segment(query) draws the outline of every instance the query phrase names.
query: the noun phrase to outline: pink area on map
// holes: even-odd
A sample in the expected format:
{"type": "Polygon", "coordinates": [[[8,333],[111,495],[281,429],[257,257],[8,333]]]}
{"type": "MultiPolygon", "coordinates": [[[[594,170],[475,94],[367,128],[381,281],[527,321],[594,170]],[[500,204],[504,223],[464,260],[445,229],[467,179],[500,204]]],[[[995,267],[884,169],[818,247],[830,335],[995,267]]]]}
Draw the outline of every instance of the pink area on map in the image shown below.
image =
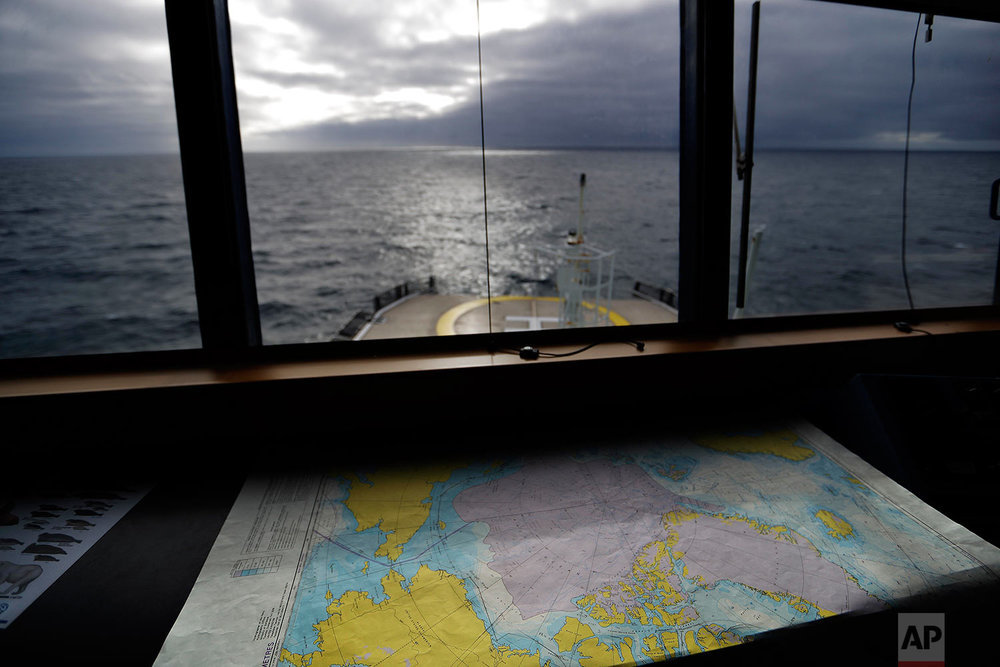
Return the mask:
{"type": "Polygon", "coordinates": [[[762,534],[742,521],[727,522],[711,516],[701,516],[672,526],[680,537],[673,551],[683,553],[683,561],[687,568],[687,575],[693,578],[701,576],[710,584],[722,579],[742,583],[760,590],[799,596],[823,609],[838,613],[884,607],[883,603],[867,594],[842,568],[822,557],[806,538],[792,531],[796,545],[775,537],[774,533],[762,534]]]}
{"type": "Polygon", "coordinates": [[[656,483],[641,467],[633,464],[615,465],[606,461],[533,461],[512,475],[462,491],[453,503],[462,520],[485,522],[490,528],[485,540],[494,554],[490,567],[502,576],[516,606],[525,619],[543,612],[576,610],[573,599],[629,577],[635,554],[651,541],[665,537],[661,516],[687,503],[698,507],[703,504],[674,494],[656,483]]]}

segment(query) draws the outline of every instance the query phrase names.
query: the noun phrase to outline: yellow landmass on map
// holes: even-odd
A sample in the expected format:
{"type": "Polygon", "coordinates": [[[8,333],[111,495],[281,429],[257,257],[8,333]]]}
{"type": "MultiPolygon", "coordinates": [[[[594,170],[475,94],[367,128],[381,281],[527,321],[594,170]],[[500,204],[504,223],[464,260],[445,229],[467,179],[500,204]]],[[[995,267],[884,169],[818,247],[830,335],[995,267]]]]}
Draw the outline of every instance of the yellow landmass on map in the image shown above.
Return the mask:
{"type": "Polygon", "coordinates": [[[660,636],[661,641],[666,651],[672,656],[676,656],[680,648],[680,642],[676,633],[663,632],[660,636]]]}
{"type": "Polygon", "coordinates": [[[651,635],[643,638],[643,645],[642,653],[654,660],[660,660],[664,659],[668,656],[660,645],[655,635],[651,635]]]}
{"type": "Polygon", "coordinates": [[[365,592],[349,591],[327,606],[328,618],[314,625],[318,633],[316,641],[317,650],[307,654],[293,654],[282,648],[280,659],[299,667],[328,667],[334,665],[422,665],[430,667],[455,664],[488,667],[540,667],[540,654],[493,645],[491,636],[467,599],[463,581],[448,572],[423,565],[413,577],[407,591],[402,588],[403,577],[393,570],[380,581],[387,598],[376,605],[365,592]]]}
{"type": "Polygon", "coordinates": [[[790,530],[787,526],[779,525],[771,525],[743,515],[726,515],[722,513],[718,513],[712,516],[727,524],[731,525],[735,522],[742,523],[753,529],[758,533],[764,536],[772,537],[778,540],[787,542],[791,544],[798,544],[796,533],[790,530]]]}
{"type": "Polygon", "coordinates": [[[819,616],[824,618],[836,615],[836,613],[818,606],[817,604],[799,596],[784,592],[778,592],[765,590],[753,587],[746,584],[740,583],[741,586],[765,595],[778,602],[784,602],[798,611],[803,613],[807,613],[811,610],[815,610],[819,616]]]}
{"type": "MultiPolygon", "coordinates": [[[[612,624],[640,624],[652,627],[676,628],[677,632],[664,632],[643,637],[640,651],[650,659],[661,659],[692,652],[701,652],[739,643],[741,637],[715,624],[697,626],[698,613],[692,606],[680,606],[687,598],[671,584],[669,577],[675,574],[675,562],[682,554],[670,548],[677,544],[676,526],[704,515],[683,509],[664,514],[663,520],[667,535],[665,540],[655,540],[644,545],[632,563],[630,582],[619,582],[620,600],[633,599],[640,603],[620,611],[614,602],[600,602],[615,597],[612,586],[606,586],[595,593],[582,597],[577,604],[604,628],[612,624]]],[[[581,641],[578,651],[596,661],[588,664],[602,665],[607,663],[603,660],[615,660],[616,647],[600,642],[589,626],[567,616],[567,623],[561,632],[560,651],[581,641]]],[[[793,533],[786,526],[773,526],[740,516],[715,517],[728,522],[743,521],[761,533],[782,540],[794,541],[793,533]]],[[[624,658],[625,646],[618,646],[624,658]]],[[[694,583],[705,583],[699,578],[694,583]]],[[[685,571],[682,576],[691,578],[685,571]]]]}
{"type": "Polygon", "coordinates": [[[868,488],[862,481],[852,476],[844,476],[843,478],[849,482],[855,485],[864,490],[867,490],[868,488]]]}
{"type": "MultiPolygon", "coordinates": [[[[740,637],[715,623],[677,633],[665,631],[659,635],[650,635],[643,638],[641,652],[650,659],[657,661],[690,653],[701,653],[741,643],[740,637]]],[[[557,644],[561,652],[567,652],[578,642],[582,641],[578,650],[585,657],[580,660],[580,665],[607,665],[634,664],[634,657],[631,651],[632,644],[629,639],[621,645],[621,658],[616,653],[615,647],[600,643],[587,626],[567,617],[567,621],[575,621],[566,624],[557,636],[557,644]],[[619,662],[629,656],[633,662],[619,662]],[[598,662],[584,662],[589,658],[598,662]],[[586,646],[586,653],[582,652],[586,646]]]]}
{"type": "Polygon", "coordinates": [[[691,471],[687,468],[681,467],[675,464],[668,464],[668,468],[657,468],[657,472],[661,475],[677,481],[682,480],[691,471]]]}
{"type": "Polygon", "coordinates": [[[715,623],[700,627],[697,631],[688,631],[685,637],[686,643],[690,653],[705,652],[741,643],[740,637],[728,631],[715,623]]]}
{"type": "Polygon", "coordinates": [[[643,653],[654,660],[694,653],[700,653],[738,644],[742,642],[739,636],[715,623],[680,632],[664,632],[659,635],[659,644],[655,635],[644,638],[644,646],[643,653]]]}
{"type": "Polygon", "coordinates": [[[664,528],[667,533],[667,538],[664,545],[669,548],[673,548],[679,540],[679,535],[674,526],[683,522],[695,519],[701,516],[698,512],[682,509],[669,512],[663,515],[664,528]]]}
{"type": "Polygon", "coordinates": [[[704,447],[727,453],[769,454],[795,461],[800,461],[814,456],[815,452],[811,449],[796,444],[798,437],[792,430],[777,430],[755,435],[699,434],[692,438],[695,443],[704,447]]]}
{"type": "Polygon", "coordinates": [[[611,585],[603,586],[597,593],[584,596],[577,601],[577,605],[603,627],[635,623],[649,626],[670,627],[689,624],[698,618],[697,612],[690,605],[678,609],[678,605],[686,600],[685,596],[672,586],[668,578],[673,572],[675,566],[669,556],[671,552],[664,542],[658,540],[646,544],[633,561],[631,572],[633,583],[622,581],[617,584],[621,595],[618,599],[636,601],[621,609],[613,602],[605,601],[614,596],[615,590],[611,585]]]}
{"type": "Polygon", "coordinates": [[[612,603],[609,609],[597,604],[593,605],[587,613],[603,627],[607,627],[613,624],[622,624],[627,622],[625,613],[618,610],[616,606],[612,603]]]}
{"type": "Polygon", "coordinates": [[[644,607],[640,606],[626,609],[627,614],[638,622],[644,625],[648,625],[651,624],[651,620],[644,607]]]}
{"type": "Polygon", "coordinates": [[[354,515],[358,523],[357,532],[378,526],[386,535],[386,542],[382,543],[375,552],[374,556],[385,556],[393,562],[401,555],[403,547],[427,520],[431,508],[430,497],[434,482],[446,481],[451,476],[452,466],[427,467],[416,472],[411,470],[404,471],[390,470],[382,471],[367,476],[367,483],[354,476],[349,495],[345,503],[354,515]]]}
{"type": "MultiPolygon", "coordinates": [[[[636,559],[632,573],[637,579],[640,572],[645,573],[647,569],[656,571],[663,570],[652,565],[658,564],[665,554],[670,554],[675,560],[681,557],[681,552],[672,550],[680,537],[675,526],[702,516],[695,512],[682,510],[668,513],[663,516],[667,538],[661,549],[652,550],[648,544],[636,559]]],[[[711,517],[728,524],[737,522],[747,525],[759,534],[792,544],[799,544],[800,538],[814,551],[818,552],[816,547],[786,526],[769,524],[741,515],[727,515],[719,513],[711,517]]],[[[689,631],[684,640],[690,652],[692,646],[700,646],[707,650],[740,642],[740,637],[715,625],[704,626],[696,633],[689,631]]],[[[783,601],[804,614],[812,609],[821,617],[831,616],[835,613],[822,608],[810,601],[788,593],[767,591],[740,584],[768,596],[777,601],[783,601]]],[[[828,511],[822,510],[816,514],[831,530],[844,531],[843,535],[853,534],[853,530],[847,522],[828,511]]],[[[683,611],[670,615],[660,614],[668,626],[682,626],[698,618],[685,618],[683,611]]],[[[691,579],[685,565],[681,574],[686,578],[691,579]]],[[[701,586],[705,581],[700,576],[693,581],[701,586]]]]}
{"type": "MultiPolygon", "coordinates": [[[[657,540],[645,545],[632,563],[632,575],[646,590],[656,592],[656,603],[647,603],[646,607],[652,611],[658,612],[667,625],[672,625],[673,616],[665,609],[684,601],[685,597],[681,592],[677,591],[667,578],[673,571],[673,563],[669,555],[669,549],[665,543],[657,540]]],[[[649,615],[652,622],[658,625],[660,621],[655,615],[649,615]]]]}
{"type": "Polygon", "coordinates": [[[630,667],[636,664],[631,648],[632,640],[627,637],[618,646],[602,643],[594,634],[590,627],[582,623],[577,618],[567,616],[564,625],[554,637],[560,652],[568,652],[575,646],[580,657],[579,664],[583,667],[612,667],[619,666],[630,667]]]}
{"type": "Polygon", "coordinates": [[[814,516],[817,518],[829,529],[828,534],[839,540],[854,536],[853,528],[850,523],[828,510],[818,510],[814,516]]]}
{"type": "Polygon", "coordinates": [[[566,616],[563,627],[554,635],[554,639],[560,652],[569,652],[577,642],[583,639],[594,636],[593,632],[587,625],[582,623],[574,617],[566,616]]]}

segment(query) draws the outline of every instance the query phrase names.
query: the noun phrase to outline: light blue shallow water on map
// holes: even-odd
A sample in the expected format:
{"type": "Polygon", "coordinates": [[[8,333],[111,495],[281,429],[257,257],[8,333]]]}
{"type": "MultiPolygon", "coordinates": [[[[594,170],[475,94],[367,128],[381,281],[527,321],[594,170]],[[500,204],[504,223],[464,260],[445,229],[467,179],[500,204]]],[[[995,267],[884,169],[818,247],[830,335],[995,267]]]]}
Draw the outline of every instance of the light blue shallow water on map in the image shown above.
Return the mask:
{"type": "MultiPolygon", "coordinates": [[[[180,163],[178,156],[107,156],[70,158],[0,158],[0,358],[200,347],[180,163]]],[[[486,245],[480,153],[469,149],[316,152],[245,155],[254,260],[265,345],[329,340],[378,293],[404,281],[435,276],[442,292],[486,295],[486,245]]],[[[751,225],[765,231],[752,283],[748,315],[906,307],[900,264],[902,154],[889,152],[762,152],[756,155],[751,225]]],[[[552,293],[552,267],[535,252],[538,247],[560,245],[579,219],[579,173],[587,173],[585,232],[589,241],[616,251],[616,296],[627,297],[634,280],[677,289],[678,155],[676,151],[574,150],[490,151],[487,160],[491,287],[494,294],[552,293]]],[[[989,302],[1000,234],[987,215],[990,182],[1000,175],[1000,153],[914,153],[910,163],[908,262],[917,307],[989,302]]],[[[734,178],[733,219],[738,222],[741,183],[734,178]]]]}
{"type": "MultiPolygon", "coordinates": [[[[663,611],[673,614],[690,607],[697,610],[696,622],[674,627],[644,625],[630,618],[603,626],[584,609],[556,610],[524,619],[501,598],[491,604],[483,587],[497,578],[488,568],[496,555],[484,539],[493,526],[461,520],[454,503],[461,491],[502,479],[523,469],[517,461],[497,468],[493,463],[474,463],[454,469],[446,481],[432,484],[429,517],[406,544],[396,562],[373,556],[386,537],[380,526],[357,532],[357,521],[345,505],[352,481],[348,477],[334,478],[326,503],[338,511],[338,525],[327,534],[316,534],[292,608],[282,648],[301,655],[316,650],[316,623],[329,618],[328,604],[352,590],[366,594],[374,604],[386,600],[381,581],[391,569],[399,574],[405,591],[422,565],[462,578],[471,607],[487,627],[494,645],[541,652],[542,662],[550,658],[553,665],[575,663],[574,652],[560,652],[553,639],[571,615],[583,621],[606,646],[621,646],[624,638],[631,637],[633,656],[642,663],[644,642],[660,632],[674,632],[683,648],[686,632],[712,624],[744,636],[821,617],[816,606],[793,607],[789,599],[775,599],[748,583],[722,577],[706,583],[686,571],[688,554],[672,551],[672,584],[685,598],[663,611]]],[[[801,540],[805,539],[839,572],[856,580],[861,598],[850,604],[877,608],[943,583],[964,581],[978,563],[853,478],[843,467],[801,439],[795,444],[814,450],[814,455],[798,461],[774,455],[719,451],[682,438],[668,442],[614,451],[588,447],[570,458],[577,463],[603,461],[609,466],[639,466],[666,489],[695,503],[689,506],[709,522],[698,539],[727,540],[714,546],[724,553],[735,533],[712,533],[731,517],[748,519],[774,527],[785,526],[799,535],[794,548],[813,553],[801,540]],[[851,523],[854,535],[837,538],[816,514],[824,509],[851,523]],[[893,568],[900,580],[886,580],[885,565],[893,568]],[[933,561],[912,561],[922,555],[932,554],[933,561]]],[[[625,571],[619,574],[601,573],[601,585],[617,586],[619,579],[637,591],[637,601],[661,606],[655,591],[645,600],[644,584],[625,571]]],[[[526,486],[520,507],[510,511],[530,511],[533,491],[526,486]]],[[[853,584],[838,578],[821,580],[839,586],[853,589],[853,584]]],[[[671,495],[664,493],[664,511],[675,508],[671,495]]],[[[559,603],[587,604],[583,595],[559,603]]],[[[663,532],[648,535],[650,541],[667,537],[663,532]]],[[[601,594],[599,589],[587,588],[587,594],[601,594]]],[[[539,498],[547,498],[545,489],[538,489],[539,498]]],[[[693,561],[693,572],[705,563],[693,561]]]]}
{"type": "MultiPolygon", "coordinates": [[[[778,478],[793,478],[801,473],[795,469],[804,465],[808,476],[822,482],[812,503],[803,503],[801,497],[794,491],[784,494],[772,490],[765,496],[747,488],[744,501],[736,497],[729,499],[738,513],[742,505],[753,504],[752,518],[770,525],[784,525],[804,536],[822,553],[824,558],[841,567],[858,581],[860,587],[881,600],[892,600],[901,594],[899,590],[888,590],[887,585],[868,569],[866,560],[893,562],[899,558],[900,549],[887,535],[885,529],[867,533],[861,521],[870,517],[894,532],[937,551],[944,572],[950,568],[962,572],[977,565],[961,553],[954,550],[908,515],[877,497],[867,488],[849,481],[849,474],[839,465],[818,451],[811,457],[802,461],[792,461],[764,454],[723,453],[692,446],[691,451],[697,453],[700,465],[690,476],[678,481],[662,477],[667,488],[696,499],[716,500],[714,493],[704,494],[704,489],[710,489],[717,480],[700,478],[699,471],[724,469],[726,458],[739,458],[753,463],[765,461],[770,474],[778,478]],[[846,539],[838,539],[829,534],[829,530],[815,515],[818,510],[829,510],[848,521],[855,529],[855,535],[846,539]]],[[[799,440],[798,445],[811,448],[809,444],[799,440]]]]}
{"type": "MultiPolygon", "coordinates": [[[[408,542],[399,558],[394,562],[372,555],[385,540],[385,534],[377,526],[357,533],[357,521],[349,510],[344,512],[345,524],[335,535],[319,536],[306,561],[283,647],[294,653],[307,653],[315,649],[313,642],[316,635],[313,624],[328,618],[326,592],[333,601],[349,591],[364,592],[376,605],[387,598],[380,582],[392,569],[404,578],[402,585],[406,590],[412,578],[423,565],[459,576],[477,571],[486,555],[479,536],[472,531],[472,525],[462,520],[454,509],[453,500],[465,489],[517,471],[517,464],[505,466],[501,471],[488,471],[490,463],[456,469],[447,481],[434,484],[431,495],[431,513],[428,519],[408,542]],[[366,561],[368,565],[367,573],[360,572],[366,561]]],[[[469,600],[480,619],[490,618],[472,580],[465,580],[469,600]]],[[[340,494],[329,497],[330,502],[342,502],[347,499],[349,484],[343,479],[340,494]]],[[[515,638],[510,638],[513,647],[530,648],[530,643],[520,647],[515,638]]]]}

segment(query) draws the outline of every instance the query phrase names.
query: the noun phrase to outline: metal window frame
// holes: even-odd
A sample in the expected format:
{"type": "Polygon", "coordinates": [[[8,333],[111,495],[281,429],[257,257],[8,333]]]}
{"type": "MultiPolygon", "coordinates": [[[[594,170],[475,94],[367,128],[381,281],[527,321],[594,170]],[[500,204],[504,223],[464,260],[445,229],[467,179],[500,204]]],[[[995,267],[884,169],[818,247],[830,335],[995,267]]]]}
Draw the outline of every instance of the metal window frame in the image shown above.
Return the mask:
{"type": "Polygon", "coordinates": [[[680,101],[679,258],[678,309],[680,322],[709,326],[720,325],[729,319],[729,296],[732,159],[733,42],[734,0],[680,0],[680,101]]]}
{"type": "MultiPolygon", "coordinates": [[[[873,310],[781,316],[768,315],[738,320],[729,318],[730,235],[732,152],[730,137],[732,117],[723,111],[733,109],[733,0],[680,0],[681,26],[681,73],[680,256],[678,297],[680,322],[695,324],[697,329],[729,333],[753,329],[768,321],[787,328],[800,321],[804,328],[824,321],[830,325],[882,317],[891,322],[908,318],[995,313],[1000,310],[1000,247],[997,256],[991,305],[902,310],[873,310]]],[[[886,9],[1000,23],[1000,3],[981,3],[970,0],[814,0],[810,1],[886,9]]]]}
{"type": "Polygon", "coordinates": [[[184,187],[198,311],[203,349],[241,349],[263,345],[251,243],[244,170],[233,64],[227,0],[165,0],[165,6],[184,187]]]}
{"type": "MultiPolygon", "coordinates": [[[[858,317],[868,320],[898,316],[900,311],[856,311],[851,313],[730,319],[730,244],[732,161],[733,30],[734,0],[680,0],[681,40],[680,107],[681,111],[680,182],[679,324],[632,326],[625,332],[608,327],[585,330],[479,334],[429,341],[416,338],[357,342],[328,344],[340,356],[508,347],[524,343],[563,344],[685,334],[691,331],[736,332],[771,321],[783,328],[852,321],[858,317]]],[[[228,15],[228,0],[165,0],[176,106],[203,349],[241,352],[263,346],[253,264],[228,15]]],[[[988,7],[965,0],[813,0],[1000,22],[1000,2],[988,7]]],[[[984,312],[983,306],[919,310],[913,312],[939,317],[984,312]]],[[[1000,306],[1000,270],[993,304],[984,311],[995,312],[1000,306]]],[[[309,344],[318,353],[325,344],[309,344]]]]}
{"type": "Polygon", "coordinates": [[[918,13],[929,13],[942,16],[996,22],[1000,22],[1000,3],[977,0],[812,0],[810,1],[860,6],[918,13]]]}

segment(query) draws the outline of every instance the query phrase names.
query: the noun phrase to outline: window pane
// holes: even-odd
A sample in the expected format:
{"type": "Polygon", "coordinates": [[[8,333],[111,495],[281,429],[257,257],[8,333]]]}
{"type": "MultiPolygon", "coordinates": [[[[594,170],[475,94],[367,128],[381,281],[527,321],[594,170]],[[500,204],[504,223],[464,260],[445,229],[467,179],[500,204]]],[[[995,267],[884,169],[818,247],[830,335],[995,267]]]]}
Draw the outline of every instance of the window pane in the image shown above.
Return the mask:
{"type": "MultiPolygon", "coordinates": [[[[364,5],[348,2],[273,4],[240,0],[230,4],[236,74],[262,328],[265,344],[331,340],[362,311],[354,333],[380,309],[402,295],[425,291],[432,276],[436,291],[486,293],[486,259],[483,215],[481,157],[472,147],[479,144],[478,90],[471,82],[476,70],[475,5],[393,2],[364,5]]],[[[423,312],[386,336],[433,335],[436,317],[423,312]]]]}
{"type": "MultiPolygon", "coordinates": [[[[230,6],[256,271],[264,337],[267,344],[363,337],[370,338],[482,332],[489,329],[487,294],[495,296],[493,331],[506,329],[505,309],[523,306],[522,323],[541,325],[558,294],[555,268],[548,249],[565,250],[568,231],[578,227],[581,173],[589,177],[584,200],[587,239],[615,251],[614,294],[628,300],[638,278],[654,300],[676,284],[677,185],[677,8],[653,3],[594,3],[567,13],[529,3],[482,1],[482,39],[489,236],[485,226],[476,5],[468,2],[308,3],[273,3],[234,0],[230,6]],[[414,294],[428,289],[431,277],[434,295],[414,294]],[[544,295],[535,305],[522,298],[544,295]]],[[[651,306],[656,319],[671,319],[674,315],[663,304],[651,306]]],[[[584,310],[601,312],[585,299],[584,310]]]]}
{"type": "MultiPolygon", "coordinates": [[[[758,255],[749,259],[752,270],[746,315],[908,308],[907,281],[915,308],[991,303],[998,248],[997,227],[987,214],[991,182],[1000,176],[1000,87],[1000,62],[996,57],[1000,25],[935,16],[931,42],[925,42],[926,26],[912,13],[799,1],[761,4],[756,134],[750,232],[761,232],[758,255]],[[913,90],[905,224],[905,280],[903,197],[907,113],[915,32],[915,84],[913,90]]],[[[744,124],[750,2],[737,3],[736,79],[739,120],[744,124]]],[[[734,273],[743,182],[734,180],[734,273]]]]}
{"type": "Polygon", "coordinates": [[[192,347],[200,345],[177,140],[163,1],[82,3],[65,0],[33,0],[0,3],[0,278],[0,357],[13,357],[113,352],[192,347]]]}
{"type": "Polygon", "coordinates": [[[494,294],[512,300],[494,305],[494,330],[658,323],[676,321],[676,312],[659,299],[677,286],[679,29],[677,4],[656,2],[595,2],[583,7],[510,2],[486,3],[482,8],[485,127],[488,156],[492,285],[494,294]],[[634,292],[638,281],[643,285],[641,296],[634,292]]]}

